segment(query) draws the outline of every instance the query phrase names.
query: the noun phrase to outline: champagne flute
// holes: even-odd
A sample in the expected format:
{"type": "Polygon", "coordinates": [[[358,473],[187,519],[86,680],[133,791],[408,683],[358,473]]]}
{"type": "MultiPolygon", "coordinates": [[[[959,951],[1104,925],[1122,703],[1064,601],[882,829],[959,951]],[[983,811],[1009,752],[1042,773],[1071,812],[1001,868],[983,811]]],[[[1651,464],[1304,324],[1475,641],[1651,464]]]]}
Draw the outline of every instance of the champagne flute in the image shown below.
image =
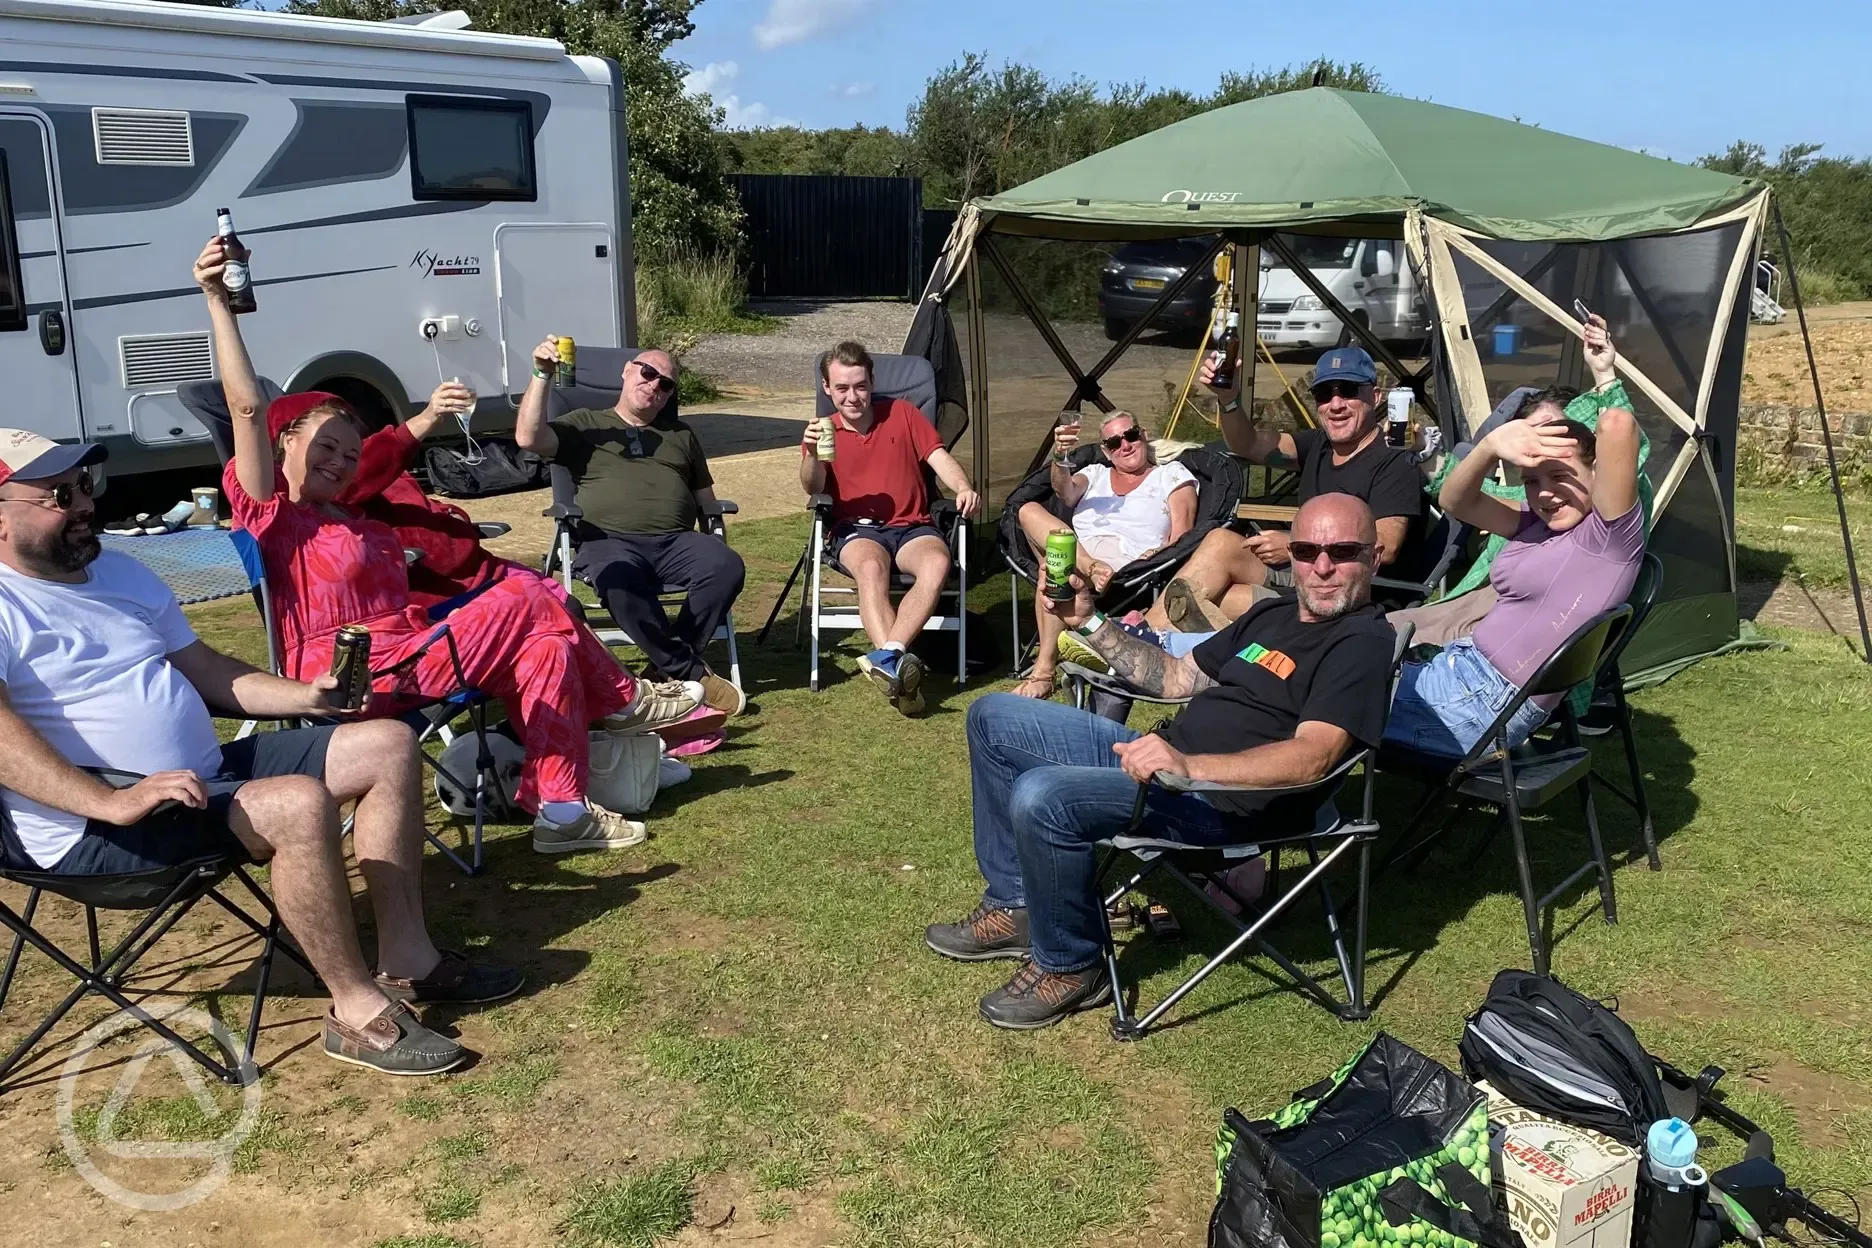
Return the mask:
{"type": "Polygon", "coordinates": [[[1070,431],[1074,446],[1062,449],[1056,436],[1054,455],[1056,461],[1062,463],[1068,462],[1072,448],[1077,446],[1079,435],[1083,420],[1083,414],[1074,408],[1060,411],[1057,423],[1058,428],[1062,431],[1070,431]]]}

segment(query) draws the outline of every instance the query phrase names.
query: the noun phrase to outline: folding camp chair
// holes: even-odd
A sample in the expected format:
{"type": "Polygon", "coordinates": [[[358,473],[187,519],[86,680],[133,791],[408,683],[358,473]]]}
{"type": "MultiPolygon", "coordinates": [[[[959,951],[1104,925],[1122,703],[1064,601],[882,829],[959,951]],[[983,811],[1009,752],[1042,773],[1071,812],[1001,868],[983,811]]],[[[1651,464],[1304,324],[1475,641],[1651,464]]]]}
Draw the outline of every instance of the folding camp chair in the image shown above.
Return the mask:
{"type": "MultiPolygon", "coordinates": [[[[1106,966],[1114,998],[1113,1036],[1120,1040],[1141,1039],[1212,972],[1251,946],[1263,953],[1291,979],[1293,985],[1344,1021],[1361,1020],[1371,1013],[1364,996],[1370,851],[1380,829],[1374,815],[1374,750],[1368,747],[1355,751],[1314,784],[1262,789],[1229,785],[1160,773],[1140,786],[1127,831],[1102,843],[1107,852],[1097,877],[1103,882],[1122,855],[1129,854],[1139,863],[1136,871],[1105,895],[1102,909],[1106,966]],[[1110,924],[1111,907],[1159,871],[1166,872],[1238,933],[1227,945],[1153,1007],[1136,1016],[1127,1007],[1110,924]],[[1312,829],[1266,835],[1255,828],[1252,816],[1241,820],[1242,840],[1222,845],[1195,846],[1148,835],[1147,796],[1152,785],[1179,793],[1251,793],[1317,796],[1320,806],[1312,829]],[[1342,1002],[1262,935],[1301,895],[1316,888],[1346,996],[1342,1002]],[[1327,874],[1340,859],[1357,851],[1357,877],[1350,949],[1327,874]],[[1271,862],[1263,899],[1242,898],[1227,883],[1228,872],[1266,854],[1271,862]],[[1355,769],[1363,773],[1359,814],[1349,821],[1338,812],[1335,798],[1355,769]],[[1285,849],[1305,853],[1306,871],[1286,889],[1281,887],[1280,858],[1285,849]],[[1239,907],[1234,913],[1209,892],[1213,886],[1239,907]]],[[[1412,630],[1407,626],[1398,631],[1390,667],[1392,688],[1412,630]]]]}
{"type": "Polygon", "coordinates": [[[1378,770],[1418,781],[1428,793],[1379,870],[1422,859],[1470,807],[1492,806],[1501,813],[1476,853],[1478,857],[1505,821],[1514,844],[1526,925],[1535,972],[1547,975],[1551,951],[1542,931],[1544,917],[1554,901],[1581,879],[1596,873],[1605,922],[1616,923],[1616,901],[1611,871],[1598,825],[1592,790],[1592,754],[1581,742],[1576,719],[1564,700],[1556,712],[1561,724],[1551,739],[1534,738],[1511,750],[1505,736],[1514,716],[1530,697],[1564,693],[1601,670],[1601,660],[1626,631],[1633,609],[1623,603],[1585,621],[1520,691],[1510,698],[1487,733],[1459,761],[1388,742],[1379,751],[1378,770]],[[1522,819],[1523,811],[1538,808],[1570,789],[1579,795],[1593,856],[1544,895],[1536,897],[1522,819]],[[1452,801],[1455,807],[1438,828],[1412,839],[1433,812],[1452,801]]]}
{"type": "MultiPolygon", "coordinates": [[[[548,393],[548,418],[555,419],[580,409],[614,409],[620,398],[624,366],[643,352],[642,348],[579,347],[573,387],[552,386],[548,393]]],[[[542,514],[554,521],[555,534],[541,571],[547,576],[557,575],[570,596],[573,590],[575,556],[580,542],[598,531],[583,522],[583,512],[576,500],[576,483],[569,469],[554,463],[549,468],[552,503],[542,514]]],[[[612,617],[606,612],[575,599],[585,612],[586,621],[609,647],[637,645],[616,620],[608,627],[601,622],[612,617]]],[[[726,516],[739,513],[737,503],[718,499],[699,517],[699,528],[727,543],[726,516]]],[[[741,674],[732,612],[708,640],[726,643],[731,683],[741,687],[741,674]]],[[[664,591],[658,598],[666,607],[680,605],[687,593],[679,588],[664,591]]],[[[677,396],[672,392],[662,413],[674,418],[677,408],[677,396]]]]}
{"type": "MultiPolygon", "coordinates": [[[[819,690],[821,636],[824,632],[861,630],[864,626],[856,605],[856,588],[827,584],[823,573],[829,570],[844,578],[850,576],[834,557],[830,547],[832,497],[820,493],[809,500],[814,520],[804,549],[759,635],[764,639],[790,594],[793,584],[803,576],[797,637],[810,626],[809,689],[819,690]]],[[[956,634],[958,686],[967,684],[967,652],[968,526],[952,501],[941,494],[938,483],[925,467],[933,522],[950,547],[951,571],[938,599],[938,608],[924,625],[923,632],[951,632],[956,634]]],[[[929,362],[918,356],[882,355],[874,356],[873,399],[903,398],[913,404],[935,426],[945,448],[953,448],[967,428],[966,415],[954,418],[949,429],[939,424],[935,373],[929,362]]],[[[819,381],[824,355],[815,364],[816,416],[825,417],[835,410],[819,381]]],[[[894,570],[889,585],[894,599],[913,584],[913,578],[894,570]]]]}
{"type": "MultiPolygon", "coordinates": [[[[431,769],[463,793],[475,795],[470,857],[465,860],[425,826],[428,841],[466,875],[478,875],[483,868],[483,827],[489,813],[511,818],[517,809],[502,782],[487,737],[488,699],[463,678],[452,634],[440,627],[426,646],[441,643],[448,647],[461,688],[424,708],[408,712],[402,717],[418,734],[419,754],[431,769]],[[455,737],[454,723],[466,716],[478,743],[475,779],[467,784],[421,747],[434,739],[446,747],[455,737]]],[[[229,533],[245,570],[266,637],[269,670],[276,676],[284,673],[277,638],[277,625],[261,552],[255,538],[240,529],[229,533]]],[[[185,382],[177,392],[186,408],[206,425],[223,466],[233,458],[232,419],[219,381],[185,382]]],[[[264,404],[280,396],[279,387],[266,378],[257,378],[264,404]]],[[[484,537],[498,536],[510,530],[506,524],[478,525],[484,537]]],[[[242,723],[236,737],[245,737],[258,728],[256,720],[242,723]]],[[[446,612],[452,604],[442,603],[431,613],[446,612]]],[[[420,552],[406,551],[412,558],[420,552]]]]}
{"type": "MultiPolygon", "coordinates": [[[[1117,569],[1107,587],[1097,597],[1098,609],[1110,616],[1148,605],[1183,565],[1208,533],[1234,519],[1241,492],[1241,472],[1230,456],[1193,447],[1183,452],[1176,461],[1197,477],[1196,520],[1190,531],[1162,550],[1117,569]]],[[[1023,667],[1021,585],[1037,586],[1039,562],[1019,521],[1019,513],[1028,502],[1042,503],[1062,524],[1071,525],[1071,513],[1052,491],[1050,466],[1038,470],[1011,493],[1003,507],[997,538],[998,546],[1009,567],[1014,650],[1023,667]]],[[[1097,446],[1081,446],[1067,460],[1075,472],[1099,461],[1097,446]]]]}
{"type": "Polygon", "coordinates": [[[1629,624],[1607,648],[1600,665],[1601,674],[1596,687],[1594,707],[1605,706],[1620,734],[1631,781],[1631,793],[1595,773],[1594,780],[1633,809],[1637,816],[1650,870],[1662,870],[1638,753],[1633,720],[1619,664],[1624,648],[1638,631],[1657,602],[1663,579],[1662,563],[1655,554],[1645,554],[1628,603],[1633,607],[1629,624]]]}
{"type": "MultiPolygon", "coordinates": [[[[0,1007],[5,1005],[25,945],[29,943],[79,982],[0,1063],[0,1091],[6,1090],[6,1079],[83,997],[96,993],[135,1018],[225,1083],[245,1086],[258,1076],[253,1056],[275,953],[280,950],[312,974],[310,963],[282,932],[279,916],[271,901],[247,873],[246,863],[231,856],[215,856],[160,870],[112,875],[70,875],[0,866],[0,877],[29,890],[20,913],[0,901],[0,921],[14,936],[0,981],[0,1007]],[[179,1034],[126,993],[125,982],[141,959],[203,898],[211,899],[262,940],[243,1050],[219,1061],[179,1034]],[[65,952],[33,925],[40,902],[46,892],[69,899],[84,907],[89,955],[82,961],[65,952]],[[99,909],[144,912],[126,936],[106,952],[100,945],[97,915],[99,909]],[[265,918],[258,918],[228,899],[221,887],[233,879],[257,902],[265,918]]],[[[30,861],[14,835],[11,820],[0,811],[0,837],[4,837],[10,862],[30,861]]],[[[146,819],[171,821],[198,818],[200,813],[166,802],[146,819]]],[[[101,769],[87,769],[119,788],[135,783],[141,776],[101,769]]]]}

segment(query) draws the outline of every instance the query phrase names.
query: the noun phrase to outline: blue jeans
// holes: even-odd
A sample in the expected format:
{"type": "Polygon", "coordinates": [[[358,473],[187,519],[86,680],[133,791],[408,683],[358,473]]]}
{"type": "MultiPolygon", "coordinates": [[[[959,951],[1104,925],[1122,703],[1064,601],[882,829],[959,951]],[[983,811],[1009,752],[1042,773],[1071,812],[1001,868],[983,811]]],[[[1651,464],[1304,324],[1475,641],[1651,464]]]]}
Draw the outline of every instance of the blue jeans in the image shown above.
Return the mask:
{"type": "MultiPolygon", "coordinates": [[[[966,717],[971,769],[975,850],[990,905],[1028,910],[1033,961],[1045,970],[1062,973],[1083,970],[1101,960],[1104,932],[1096,869],[1096,841],[1122,833],[1129,822],[1139,785],[1122,771],[1111,745],[1137,739],[1140,734],[1121,725],[1061,704],[996,693],[974,701],[966,717]]],[[[1152,788],[1148,798],[1150,835],[1197,844],[1228,843],[1240,837],[1239,827],[1200,796],[1152,788]]]]}
{"type": "MultiPolygon", "coordinates": [[[[1404,663],[1385,733],[1385,740],[1439,756],[1462,758],[1489,731],[1505,706],[1516,696],[1519,690],[1493,667],[1468,637],[1451,642],[1427,663],[1404,663]]],[[[1531,700],[1523,704],[1510,721],[1507,732],[1509,746],[1518,745],[1545,722],[1549,712],[1531,700]]]]}

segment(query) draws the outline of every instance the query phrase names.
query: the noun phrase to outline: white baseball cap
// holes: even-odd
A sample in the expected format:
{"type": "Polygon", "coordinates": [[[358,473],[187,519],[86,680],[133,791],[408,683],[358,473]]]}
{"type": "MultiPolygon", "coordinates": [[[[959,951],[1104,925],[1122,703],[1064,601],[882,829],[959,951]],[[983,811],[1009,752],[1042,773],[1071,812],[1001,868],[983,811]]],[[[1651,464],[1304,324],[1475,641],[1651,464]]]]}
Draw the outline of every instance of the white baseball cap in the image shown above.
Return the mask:
{"type": "Polygon", "coordinates": [[[87,443],[59,443],[27,430],[0,428],[0,484],[13,480],[33,481],[53,477],[76,467],[98,463],[106,458],[107,451],[102,445],[87,443]]]}

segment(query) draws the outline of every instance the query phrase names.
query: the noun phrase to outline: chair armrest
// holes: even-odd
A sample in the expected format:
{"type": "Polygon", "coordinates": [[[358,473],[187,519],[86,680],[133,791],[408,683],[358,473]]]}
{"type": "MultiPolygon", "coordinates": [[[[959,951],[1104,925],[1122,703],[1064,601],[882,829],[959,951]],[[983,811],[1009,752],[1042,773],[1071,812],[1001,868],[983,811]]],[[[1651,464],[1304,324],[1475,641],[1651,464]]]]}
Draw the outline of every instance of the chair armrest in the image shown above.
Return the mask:
{"type": "Polygon", "coordinates": [[[557,522],[575,522],[583,518],[583,510],[575,503],[564,504],[554,503],[542,511],[541,515],[557,522]]]}
{"type": "Polygon", "coordinates": [[[477,522],[475,527],[483,540],[501,537],[511,532],[512,525],[504,522],[477,522]]]}
{"type": "Polygon", "coordinates": [[[423,552],[419,549],[405,547],[403,551],[406,567],[415,565],[423,558],[423,552]]]}
{"type": "Polygon", "coordinates": [[[817,512],[828,513],[833,506],[834,500],[829,494],[821,493],[811,495],[807,505],[809,509],[817,512]]]}
{"type": "Polygon", "coordinates": [[[1232,785],[1220,782],[1201,780],[1165,772],[1156,772],[1152,778],[1152,783],[1174,792],[1208,792],[1282,794],[1303,793],[1322,788],[1342,778],[1371,753],[1368,749],[1357,751],[1321,778],[1309,783],[1281,786],[1232,785]]]}
{"type": "Polygon", "coordinates": [[[701,508],[703,514],[712,517],[717,517],[738,514],[739,510],[738,504],[730,500],[718,499],[712,503],[705,505],[701,508]]]}
{"type": "Polygon", "coordinates": [[[1069,661],[1059,663],[1057,670],[1061,677],[1082,682],[1091,688],[1110,695],[1148,704],[1180,707],[1188,704],[1190,698],[1168,698],[1155,696],[1137,691],[1112,674],[1093,670],[1069,661]]]}
{"type": "Polygon", "coordinates": [[[1413,592],[1421,596],[1427,596],[1434,585],[1385,577],[1374,576],[1371,581],[1372,588],[1413,592]]]}

